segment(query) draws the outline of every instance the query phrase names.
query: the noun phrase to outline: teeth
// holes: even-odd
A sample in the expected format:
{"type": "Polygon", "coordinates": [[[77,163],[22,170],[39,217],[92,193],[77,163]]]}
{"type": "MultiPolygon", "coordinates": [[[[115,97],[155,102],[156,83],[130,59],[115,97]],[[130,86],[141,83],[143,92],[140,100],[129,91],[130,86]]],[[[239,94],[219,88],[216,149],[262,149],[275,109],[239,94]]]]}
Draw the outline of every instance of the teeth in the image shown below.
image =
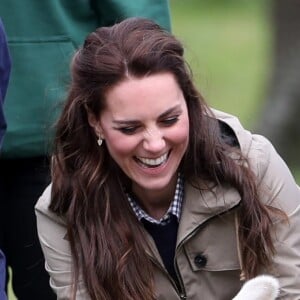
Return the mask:
{"type": "Polygon", "coordinates": [[[150,166],[156,166],[160,165],[165,161],[166,161],[168,154],[169,153],[166,153],[160,157],[155,159],[143,158],[138,158],[142,163],[150,166]]]}

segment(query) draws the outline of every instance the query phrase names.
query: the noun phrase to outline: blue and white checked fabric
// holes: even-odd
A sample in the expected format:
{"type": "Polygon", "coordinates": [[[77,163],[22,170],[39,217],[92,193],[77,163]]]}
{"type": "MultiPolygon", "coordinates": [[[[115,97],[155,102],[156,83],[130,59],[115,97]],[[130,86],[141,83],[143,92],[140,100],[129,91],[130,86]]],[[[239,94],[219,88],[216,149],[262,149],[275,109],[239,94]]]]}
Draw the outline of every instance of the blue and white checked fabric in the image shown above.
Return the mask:
{"type": "Polygon", "coordinates": [[[175,192],[173,201],[172,202],[168,210],[164,216],[159,220],[153,218],[142,209],[134,199],[132,195],[127,194],[128,200],[133,210],[139,221],[143,220],[144,219],[154,224],[163,225],[167,224],[168,223],[170,219],[170,215],[173,215],[177,217],[178,221],[179,221],[181,215],[183,199],[184,191],[184,182],[183,178],[179,172],[178,175],[175,192]]]}

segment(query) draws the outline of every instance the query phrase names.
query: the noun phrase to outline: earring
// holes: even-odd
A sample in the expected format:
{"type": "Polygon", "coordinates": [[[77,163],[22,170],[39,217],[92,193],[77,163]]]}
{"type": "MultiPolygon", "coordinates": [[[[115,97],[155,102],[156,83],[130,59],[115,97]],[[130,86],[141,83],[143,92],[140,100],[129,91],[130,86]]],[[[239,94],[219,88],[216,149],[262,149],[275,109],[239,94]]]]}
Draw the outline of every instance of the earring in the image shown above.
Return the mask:
{"type": "Polygon", "coordinates": [[[101,144],[102,146],[103,140],[100,136],[97,140],[98,145],[100,148],[101,144]]]}

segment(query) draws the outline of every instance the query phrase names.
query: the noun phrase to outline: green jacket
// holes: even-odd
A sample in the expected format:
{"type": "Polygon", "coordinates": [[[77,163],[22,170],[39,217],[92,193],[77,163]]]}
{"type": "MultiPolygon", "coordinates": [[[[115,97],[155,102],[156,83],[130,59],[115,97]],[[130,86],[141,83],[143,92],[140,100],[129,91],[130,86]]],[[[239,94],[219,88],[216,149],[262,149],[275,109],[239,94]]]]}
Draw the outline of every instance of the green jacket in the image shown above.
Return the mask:
{"type": "Polygon", "coordinates": [[[44,155],[49,152],[53,127],[63,101],[69,78],[69,67],[70,59],[76,48],[81,44],[88,33],[101,26],[108,26],[126,17],[139,16],[153,19],[165,28],[170,31],[170,22],[168,0],[35,0],[0,0],[0,15],[6,28],[13,65],[11,77],[4,109],[8,126],[4,141],[1,158],[33,157],[44,155]]]}

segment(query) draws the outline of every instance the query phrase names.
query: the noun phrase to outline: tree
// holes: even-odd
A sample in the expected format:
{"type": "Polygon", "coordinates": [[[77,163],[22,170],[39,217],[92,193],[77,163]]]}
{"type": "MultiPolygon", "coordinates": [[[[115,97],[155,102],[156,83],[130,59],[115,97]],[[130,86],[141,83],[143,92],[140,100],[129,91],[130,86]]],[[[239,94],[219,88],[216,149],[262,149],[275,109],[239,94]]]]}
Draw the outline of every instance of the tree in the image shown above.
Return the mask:
{"type": "Polygon", "coordinates": [[[262,116],[258,124],[258,131],[270,139],[287,163],[296,167],[300,167],[300,64],[300,0],[272,0],[272,29],[274,34],[273,61],[273,68],[267,97],[262,116]]]}

